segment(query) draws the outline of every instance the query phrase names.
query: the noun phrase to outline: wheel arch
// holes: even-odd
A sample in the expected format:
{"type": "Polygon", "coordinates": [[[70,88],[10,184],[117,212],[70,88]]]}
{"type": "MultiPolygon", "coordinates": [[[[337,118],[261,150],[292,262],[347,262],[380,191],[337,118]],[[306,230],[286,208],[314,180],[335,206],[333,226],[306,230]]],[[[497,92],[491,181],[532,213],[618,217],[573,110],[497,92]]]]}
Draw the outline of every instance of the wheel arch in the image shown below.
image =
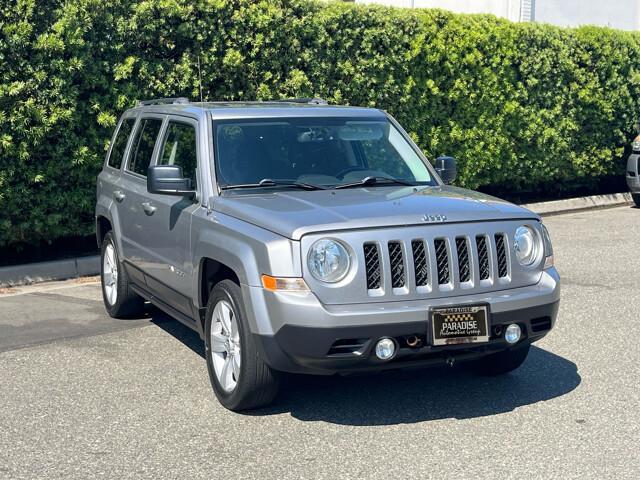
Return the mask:
{"type": "Polygon", "coordinates": [[[104,215],[96,215],[96,238],[98,247],[101,248],[105,237],[108,232],[113,230],[113,226],[110,220],[104,215]]]}
{"type": "Polygon", "coordinates": [[[223,262],[210,257],[204,257],[200,259],[199,266],[198,293],[198,299],[200,310],[206,308],[212,288],[221,281],[226,280],[230,280],[240,286],[240,278],[234,268],[223,262]]]}

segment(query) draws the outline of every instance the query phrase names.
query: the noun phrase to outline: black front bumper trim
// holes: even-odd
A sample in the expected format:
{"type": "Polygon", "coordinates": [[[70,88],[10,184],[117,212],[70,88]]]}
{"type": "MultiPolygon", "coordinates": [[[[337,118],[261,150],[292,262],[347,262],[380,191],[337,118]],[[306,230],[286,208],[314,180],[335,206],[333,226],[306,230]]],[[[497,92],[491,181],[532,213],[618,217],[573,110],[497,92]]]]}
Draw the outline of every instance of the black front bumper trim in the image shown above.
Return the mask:
{"type": "MultiPolygon", "coordinates": [[[[352,372],[437,364],[442,364],[453,356],[458,361],[473,359],[511,347],[502,336],[493,335],[487,343],[473,345],[465,344],[433,347],[430,343],[429,323],[424,321],[394,324],[370,325],[347,327],[319,328],[285,325],[273,336],[254,335],[265,361],[274,369],[294,373],[329,374],[340,372],[352,372]],[[392,361],[382,361],[376,358],[373,349],[376,341],[384,337],[390,337],[399,340],[399,349],[392,361]],[[335,342],[343,339],[368,339],[366,346],[358,353],[334,355],[328,355],[335,342]],[[404,337],[416,335],[424,340],[418,348],[409,348],[403,341],[404,337]]],[[[494,327],[518,323],[524,332],[522,342],[534,342],[545,336],[555,323],[560,302],[550,304],[507,312],[491,313],[490,331],[494,332],[494,327]],[[551,327],[542,331],[532,328],[532,320],[534,325],[543,325],[551,327]]]]}

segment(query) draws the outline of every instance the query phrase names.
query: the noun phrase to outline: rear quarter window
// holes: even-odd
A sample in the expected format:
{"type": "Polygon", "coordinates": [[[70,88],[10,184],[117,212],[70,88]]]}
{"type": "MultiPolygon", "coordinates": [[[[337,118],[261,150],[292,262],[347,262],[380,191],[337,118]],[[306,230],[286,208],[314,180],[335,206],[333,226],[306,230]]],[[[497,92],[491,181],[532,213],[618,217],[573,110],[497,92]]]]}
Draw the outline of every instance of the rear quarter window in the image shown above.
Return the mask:
{"type": "Polygon", "coordinates": [[[113,143],[108,161],[108,165],[116,169],[120,169],[122,164],[128,139],[131,133],[135,120],[134,118],[127,118],[122,121],[113,143]]]}

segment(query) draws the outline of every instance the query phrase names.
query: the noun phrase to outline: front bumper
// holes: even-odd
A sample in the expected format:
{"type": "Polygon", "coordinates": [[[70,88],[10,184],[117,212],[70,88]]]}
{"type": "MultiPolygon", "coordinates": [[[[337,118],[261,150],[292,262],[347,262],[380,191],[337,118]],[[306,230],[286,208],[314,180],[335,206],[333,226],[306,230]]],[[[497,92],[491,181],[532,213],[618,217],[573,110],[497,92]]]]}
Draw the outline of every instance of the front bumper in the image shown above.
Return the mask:
{"type": "MultiPolygon", "coordinates": [[[[430,331],[428,322],[410,322],[404,323],[369,326],[324,328],[285,326],[274,336],[257,336],[263,357],[274,369],[294,373],[329,374],[340,372],[351,372],[443,364],[452,360],[457,362],[471,360],[512,347],[506,342],[501,334],[493,334],[488,343],[472,345],[431,346],[430,331]],[[375,342],[382,337],[393,337],[400,346],[394,358],[389,361],[380,361],[373,352],[375,342]],[[336,344],[353,344],[354,341],[361,342],[357,346],[357,353],[344,353],[343,349],[332,347],[336,344]],[[415,336],[420,339],[420,346],[412,348],[407,345],[406,340],[410,336],[415,336]]],[[[518,345],[525,342],[532,343],[544,337],[553,326],[558,313],[559,301],[548,305],[491,315],[491,332],[495,332],[496,327],[503,333],[508,324],[519,323],[524,336],[518,345]]]]}
{"type": "Polygon", "coordinates": [[[511,347],[498,331],[510,323],[519,323],[523,333],[522,343],[538,341],[554,326],[558,311],[560,291],[559,277],[555,268],[544,271],[540,283],[531,286],[479,295],[470,295],[451,298],[403,302],[392,302],[331,306],[321,304],[313,294],[274,293],[255,287],[243,286],[243,295],[251,300],[245,303],[254,338],[266,362],[274,369],[295,373],[328,374],[445,363],[453,357],[456,362],[473,359],[511,347]],[[489,327],[492,335],[488,343],[469,345],[431,346],[428,310],[432,307],[486,303],[489,307],[489,327]],[[395,338],[400,348],[393,360],[387,362],[379,361],[372,352],[376,341],[382,337],[395,338]],[[420,346],[412,348],[407,345],[406,337],[413,335],[420,339],[420,346]],[[347,348],[335,348],[343,345],[354,345],[352,352],[347,348]]]}

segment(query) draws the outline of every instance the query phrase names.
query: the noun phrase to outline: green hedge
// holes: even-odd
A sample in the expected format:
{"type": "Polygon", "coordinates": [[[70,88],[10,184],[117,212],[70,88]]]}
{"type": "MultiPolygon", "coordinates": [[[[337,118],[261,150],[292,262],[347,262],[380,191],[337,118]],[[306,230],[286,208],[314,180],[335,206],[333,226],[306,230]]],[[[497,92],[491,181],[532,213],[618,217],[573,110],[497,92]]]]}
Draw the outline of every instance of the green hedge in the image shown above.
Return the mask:
{"type": "Polygon", "coordinates": [[[460,164],[459,184],[472,188],[489,185],[531,189],[584,181],[622,172],[625,147],[633,135],[640,95],[640,36],[604,28],[562,29],[544,25],[511,23],[484,15],[456,15],[437,10],[413,10],[295,0],[250,1],[246,0],[9,0],[0,13],[0,246],[89,233],[92,229],[95,180],[117,117],[138,99],[181,95],[198,98],[197,57],[202,61],[204,94],[207,99],[264,99],[295,96],[321,96],[333,103],[374,106],[389,110],[407,129],[430,157],[445,153],[458,157],[460,164]]]}

